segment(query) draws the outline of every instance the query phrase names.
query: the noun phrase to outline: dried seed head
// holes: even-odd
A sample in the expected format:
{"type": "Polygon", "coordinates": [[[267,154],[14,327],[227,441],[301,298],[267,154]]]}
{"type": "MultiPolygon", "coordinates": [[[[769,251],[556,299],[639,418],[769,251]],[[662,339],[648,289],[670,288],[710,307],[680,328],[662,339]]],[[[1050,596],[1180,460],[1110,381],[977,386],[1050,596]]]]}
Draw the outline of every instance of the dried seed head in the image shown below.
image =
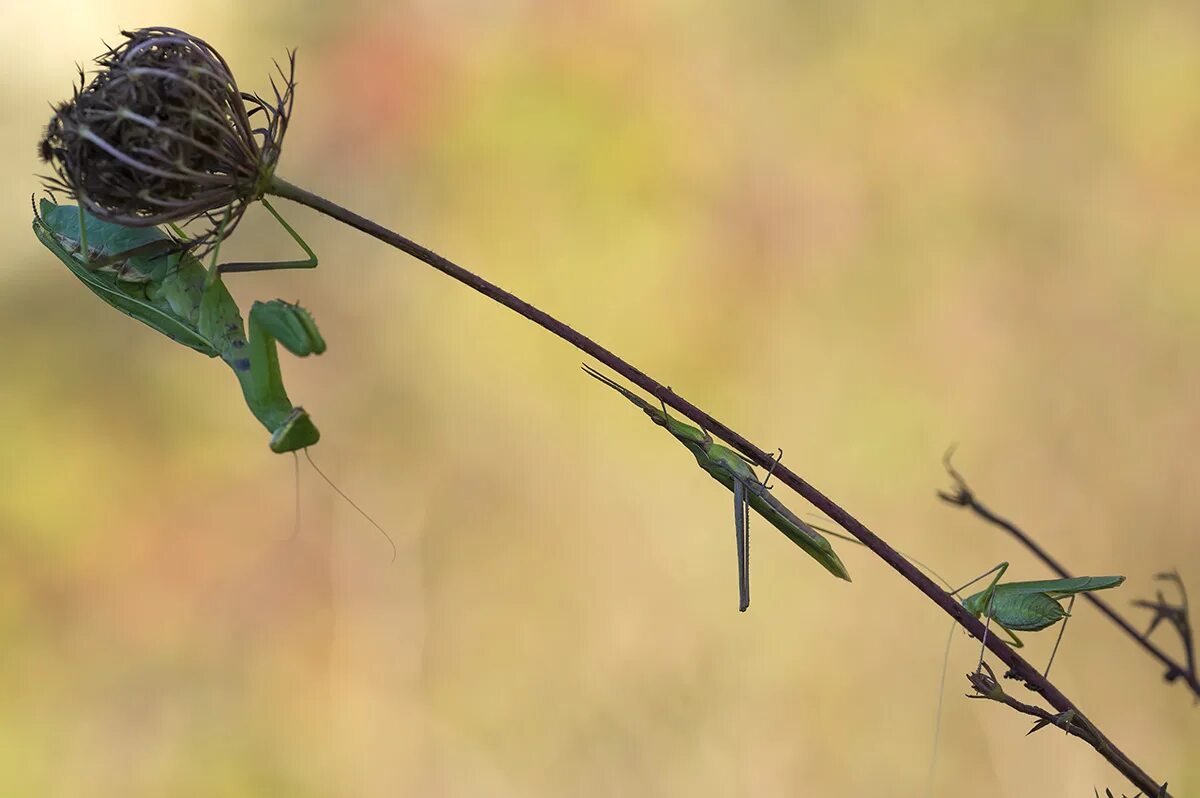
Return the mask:
{"type": "Polygon", "coordinates": [[[282,92],[272,77],[273,102],[241,92],[225,60],[207,42],[173,28],[148,28],[123,33],[127,40],[95,60],[100,69],[87,84],[82,69],[72,98],[56,106],[38,150],[43,160],[51,164],[56,175],[45,178],[49,188],[63,190],[99,218],[127,226],[147,226],[204,218],[208,224],[198,239],[210,242],[222,218],[221,209],[231,208],[226,234],[236,225],[248,203],[260,198],[278,160],[294,97],[294,52],[290,54],[287,74],[276,64],[283,86],[282,92]]]}

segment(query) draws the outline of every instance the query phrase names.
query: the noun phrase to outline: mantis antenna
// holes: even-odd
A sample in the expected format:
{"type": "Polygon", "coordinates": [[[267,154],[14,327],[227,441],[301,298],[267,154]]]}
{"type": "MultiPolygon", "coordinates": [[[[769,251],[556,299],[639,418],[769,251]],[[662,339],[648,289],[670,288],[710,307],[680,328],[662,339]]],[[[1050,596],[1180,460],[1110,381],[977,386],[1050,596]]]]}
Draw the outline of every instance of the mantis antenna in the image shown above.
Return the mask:
{"type": "Polygon", "coordinates": [[[368,514],[333,482],[317,465],[312,459],[306,446],[303,451],[307,460],[312,467],[328,485],[365,519],[376,528],[381,535],[388,541],[392,550],[391,562],[395,562],[398,550],[393,540],[386,530],[368,514]]]}
{"type": "Polygon", "coordinates": [[[300,535],[301,521],[300,480],[300,468],[298,456],[294,450],[292,452],[294,468],[295,501],[294,524],[293,532],[288,541],[295,540],[300,535]]]}

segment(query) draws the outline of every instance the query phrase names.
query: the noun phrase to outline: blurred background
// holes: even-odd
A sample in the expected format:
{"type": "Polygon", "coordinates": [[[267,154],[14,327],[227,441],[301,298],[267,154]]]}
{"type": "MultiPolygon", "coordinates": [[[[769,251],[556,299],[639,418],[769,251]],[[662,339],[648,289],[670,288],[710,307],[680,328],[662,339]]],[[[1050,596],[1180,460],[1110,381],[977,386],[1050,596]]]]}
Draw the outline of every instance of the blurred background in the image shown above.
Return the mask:
{"type": "MultiPolygon", "coordinates": [[[[311,308],[330,346],[322,358],[281,358],[290,396],[309,410],[324,434],[313,459],[393,535],[400,556],[304,463],[271,453],[230,372],[100,304],[31,235],[29,195],[40,189],[35,146],[53,103],[69,96],[76,71],[128,28],[167,23],[208,39],[230,61],[244,90],[267,91],[271,61],[298,47],[298,100],[278,173],[430,245],[574,325],[760,444],[892,542],[958,584],[1005,559],[1015,580],[1052,575],[1006,538],[937,498],[946,446],[981,498],[1028,530],[1076,573],[1128,575],[1111,600],[1141,626],[1156,571],[1177,567],[1200,596],[1199,375],[1200,13],[1193,4],[964,3],[636,2],[21,2],[2,7],[0,277],[0,795],[301,796],[924,795],[948,617],[862,548],[838,544],[854,584],[836,581],[763,522],[755,525],[752,609],[738,615],[730,500],[663,431],[579,371],[581,353],[427,267],[300,207],[282,209],[322,258],[316,272],[237,276],[229,286],[243,303],[280,296],[311,308]]],[[[1055,662],[1054,681],[1137,761],[1181,796],[1200,790],[1200,716],[1184,686],[1163,684],[1161,667],[1082,603],[1055,662]]],[[[1133,790],[1089,748],[996,706],[962,698],[978,649],[954,634],[934,794],[1081,796],[1133,790]]],[[[259,208],[221,254],[239,258],[290,257],[294,246],[259,208]]],[[[1054,633],[1028,636],[1030,660],[1044,664],[1054,633]]]]}

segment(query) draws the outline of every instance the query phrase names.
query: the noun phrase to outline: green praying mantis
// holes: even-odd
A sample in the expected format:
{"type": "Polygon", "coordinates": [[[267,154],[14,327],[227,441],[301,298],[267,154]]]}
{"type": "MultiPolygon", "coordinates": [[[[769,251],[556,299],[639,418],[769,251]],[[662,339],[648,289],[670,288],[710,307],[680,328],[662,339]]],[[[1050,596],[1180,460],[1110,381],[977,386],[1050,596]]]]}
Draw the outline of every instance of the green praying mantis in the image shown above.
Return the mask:
{"type": "Polygon", "coordinates": [[[217,264],[219,237],[208,269],[190,252],[184,233],[175,226],[175,240],[156,228],[132,228],[104,222],[78,208],[44,199],[34,213],[33,228],[36,235],[90,290],[109,305],[182,344],[211,357],[219,357],[235,372],[250,410],[271,434],[269,448],[276,453],[302,451],[318,475],[389,541],[394,562],[398,550],[387,531],[346,494],[309,458],[307,450],[321,435],[304,409],[292,405],[283,386],[276,343],[298,356],[320,355],[327,347],[309,311],[279,299],[254,303],[248,315],[248,335],[238,306],[221,279],[224,273],[317,267],[316,254],[264,198],[263,205],[307,254],[307,260],[217,264]]]}
{"type": "Polygon", "coordinates": [[[271,434],[270,449],[278,453],[301,450],[318,442],[319,432],[304,409],[291,404],[282,381],[276,342],[297,356],[320,355],[326,345],[309,311],[280,299],[254,303],[250,311],[247,337],[239,308],[222,281],[222,273],[291,268],[313,268],[318,264],[315,254],[264,198],[263,204],[308,255],[304,261],[216,264],[219,246],[214,248],[211,266],[207,268],[189,251],[182,231],[175,227],[178,241],[155,227],[132,228],[101,221],[80,208],[43,199],[33,221],[34,234],[95,294],[111,306],[176,341],[210,357],[220,357],[235,372],[250,410],[271,434]]]}
{"type": "Polygon", "coordinates": [[[701,468],[733,493],[738,566],[739,610],[744,611],[749,607],[749,507],[753,509],[835,576],[850,582],[849,573],[826,538],[797,516],[770,493],[768,486],[758,478],[751,466],[736,452],[715,442],[707,432],[676,420],[667,413],[665,406],[656,408],[629,390],[585,364],[583,368],[585,372],[619,393],[644,412],[657,425],[663,427],[693,454],[701,468]]]}

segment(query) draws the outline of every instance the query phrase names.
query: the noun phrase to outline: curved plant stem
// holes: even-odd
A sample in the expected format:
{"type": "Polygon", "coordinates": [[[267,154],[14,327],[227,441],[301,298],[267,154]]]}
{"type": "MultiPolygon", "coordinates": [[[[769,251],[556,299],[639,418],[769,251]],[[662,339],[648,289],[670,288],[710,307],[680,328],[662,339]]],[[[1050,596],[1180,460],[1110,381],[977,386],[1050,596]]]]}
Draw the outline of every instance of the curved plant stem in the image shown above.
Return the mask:
{"type": "MultiPolygon", "coordinates": [[[[322,197],[275,176],[266,188],[266,193],[293,200],[392,245],[527,318],[602,363],[735,448],[760,467],[773,469],[773,474],[880,557],[976,638],[984,637],[984,627],[955,600],[853,516],[784,465],[776,463],[771,455],[588,337],[527,302],[423,246],[322,197]]],[[[1033,690],[1040,693],[1060,713],[1073,712],[1075,717],[1087,722],[1081,710],[996,635],[988,635],[985,645],[1033,690]]],[[[1135,786],[1147,794],[1168,796],[1149,775],[1097,730],[1098,751],[1135,786]]]]}

